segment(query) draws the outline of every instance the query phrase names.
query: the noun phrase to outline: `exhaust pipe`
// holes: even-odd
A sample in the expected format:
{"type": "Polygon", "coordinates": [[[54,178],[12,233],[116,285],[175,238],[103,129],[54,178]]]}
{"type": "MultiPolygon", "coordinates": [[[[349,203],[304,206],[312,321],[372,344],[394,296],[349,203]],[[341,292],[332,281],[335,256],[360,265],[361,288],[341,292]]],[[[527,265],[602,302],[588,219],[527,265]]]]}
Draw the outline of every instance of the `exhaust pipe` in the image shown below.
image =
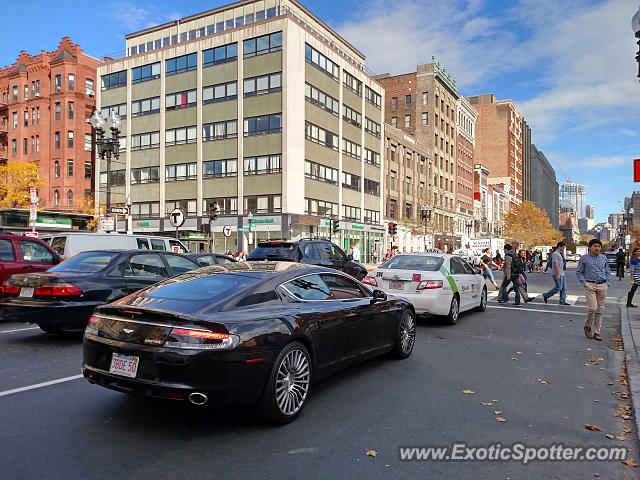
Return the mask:
{"type": "Polygon", "coordinates": [[[197,406],[202,406],[206,404],[208,400],[208,398],[205,394],[197,392],[195,392],[190,394],[188,398],[189,398],[190,403],[197,406]]]}

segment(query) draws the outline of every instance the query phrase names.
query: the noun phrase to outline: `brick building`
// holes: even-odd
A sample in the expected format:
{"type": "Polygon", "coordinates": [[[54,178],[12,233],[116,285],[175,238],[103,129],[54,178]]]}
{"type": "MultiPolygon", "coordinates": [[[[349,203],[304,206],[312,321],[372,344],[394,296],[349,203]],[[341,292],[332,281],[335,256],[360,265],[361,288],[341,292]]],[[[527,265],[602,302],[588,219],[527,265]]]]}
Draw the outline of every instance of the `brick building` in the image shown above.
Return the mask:
{"type": "Polygon", "coordinates": [[[90,196],[92,191],[93,163],[91,128],[85,121],[90,116],[95,104],[95,89],[96,69],[101,62],[83,52],[79,45],[73,43],[68,37],[64,37],[56,50],[51,52],[42,51],[34,56],[21,51],[15,63],[0,70],[0,162],[25,161],[37,162],[40,167],[40,177],[46,185],[39,190],[39,206],[51,210],[74,210],[86,196],[90,196]]]}
{"type": "Polygon", "coordinates": [[[479,114],[476,124],[476,134],[475,157],[477,162],[487,167],[491,173],[490,178],[497,184],[501,184],[509,196],[509,203],[511,207],[518,205],[523,201],[523,148],[522,117],[512,100],[499,100],[492,94],[486,94],[467,98],[479,114]]]}
{"type": "Polygon", "coordinates": [[[450,250],[461,247],[461,237],[456,235],[456,217],[458,209],[456,203],[456,144],[457,102],[461,97],[457,90],[455,81],[437,62],[417,66],[416,72],[394,76],[383,74],[375,77],[385,89],[385,122],[414,136],[419,141],[433,149],[433,212],[435,236],[434,243],[444,249],[450,250]]]}
{"type": "Polygon", "coordinates": [[[457,208],[456,223],[456,235],[470,237],[474,232],[474,161],[475,137],[475,124],[478,113],[465,98],[461,97],[457,103],[457,116],[456,127],[457,131],[456,152],[456,198],[455,203],[457,208]]]}

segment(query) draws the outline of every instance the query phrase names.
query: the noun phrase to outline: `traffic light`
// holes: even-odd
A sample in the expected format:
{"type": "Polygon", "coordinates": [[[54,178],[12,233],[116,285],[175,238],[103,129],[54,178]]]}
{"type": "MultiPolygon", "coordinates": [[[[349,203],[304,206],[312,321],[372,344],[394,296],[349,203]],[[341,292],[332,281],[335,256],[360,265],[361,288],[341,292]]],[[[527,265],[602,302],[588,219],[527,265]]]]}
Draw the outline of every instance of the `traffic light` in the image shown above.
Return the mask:
{"type": "Polygon", "coordinates": [[[396,235],[397,233],[397,224],[395,223],[390,223],[392,222],[388,223],[388,231],[389,235],[396,235]]]}
{"type": "Polygon", "coordinates": [[[393,235],[393,223],[389,222],[388,225],[388,233],[389,235],[393,235]]]}
{"type": "Polygon", "coordinates": [[[218,204],[216,200],[207,200],[207,210],[209,219],[212,221],[216,220],[219,212],[219,209],[218,204]]]}
{"type": "Polygon", "coordinates": [[[339,233],[340,221],[339,219],[334,219],[332,229],[333,233],[339,233]]]}
{"type": "Polygon", "coordinates": [[[395,223],[393,223],[393,235],[396,235],[397,233],[397,224],[395,223]]]}

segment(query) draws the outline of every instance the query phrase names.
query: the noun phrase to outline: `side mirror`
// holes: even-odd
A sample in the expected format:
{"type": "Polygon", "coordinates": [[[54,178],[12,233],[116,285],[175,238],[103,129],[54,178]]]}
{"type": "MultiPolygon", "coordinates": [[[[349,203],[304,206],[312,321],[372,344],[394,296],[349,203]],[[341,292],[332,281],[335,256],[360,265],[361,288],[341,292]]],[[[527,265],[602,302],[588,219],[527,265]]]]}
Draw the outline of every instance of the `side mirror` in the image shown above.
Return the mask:
{"type": "Polygon", "coordinates": [[[386,301],[387,297],[386,293],[380,290],[376,289],[377,290],[373,290],[373,297],[371,303],[375,303],[381,301],[386,301]]]}
{"type": "Polygon", "coordinates": [[[347,261],[353,261],[353,256],[352,254],[348,254],[347,257],[347,261]]]}
{"type": "Polygon", "coordinates": [[[55,253],[54,254],[53,261],[55,264],[59,264],[61,262],[61,258],[59,254],[55,253]]]}

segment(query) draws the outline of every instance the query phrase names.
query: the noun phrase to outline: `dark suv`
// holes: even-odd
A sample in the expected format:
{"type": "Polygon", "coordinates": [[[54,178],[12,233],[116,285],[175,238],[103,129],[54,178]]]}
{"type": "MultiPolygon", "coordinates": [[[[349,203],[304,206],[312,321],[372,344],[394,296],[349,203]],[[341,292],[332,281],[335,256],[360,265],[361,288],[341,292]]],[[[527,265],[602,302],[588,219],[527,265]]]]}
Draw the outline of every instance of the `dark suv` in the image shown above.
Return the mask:
{"type": "Polygon", "coordinates": [[[260,242],[247,258],[248,261],[255,260],[269,260],[292,261],[313,265],[319,265],[336,269],[344,272],[359,280],[363,279],[367,273],[366,268],[358,262],[354,261],[352,255],[347,255],[335,244],[327,240],[315,239],[303,239],[297,241],[279,240],[260,242]]]}

